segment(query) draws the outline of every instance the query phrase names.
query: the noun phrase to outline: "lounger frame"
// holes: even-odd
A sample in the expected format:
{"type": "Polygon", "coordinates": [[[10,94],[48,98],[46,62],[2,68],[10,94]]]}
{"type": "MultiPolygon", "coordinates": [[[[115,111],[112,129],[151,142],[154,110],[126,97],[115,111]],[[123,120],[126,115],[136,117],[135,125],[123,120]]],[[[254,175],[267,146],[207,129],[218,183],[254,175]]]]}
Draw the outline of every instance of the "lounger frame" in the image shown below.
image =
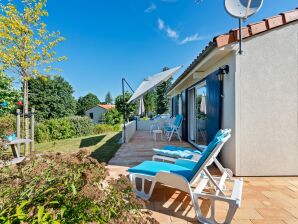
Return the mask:
{"type": "Polygon", "coordinates": [[[159,172],[154,176],[135,173],[130,173],[129,176],[134,192],[140,197],[146,200],[150,199],[157,182],[177,189],[185,192],[189,194],[193,203],[197,218],[201,223],[219,224],[215,218],[215,201],[223,201],[229,204],[228,211],[224,223],[229,223],[231,222],[236,211],[240,207],[241,201],[241,196],[243,184],[243,179],[232,179],[226,171],[219,177],[213,177],[209,172],[207,168],[209,163],[212,163],[215,155],[218,154],[223,145],[230,138],[230,134],[220,142],[208,157],[197,172],[189,182],[185,177],[177,174],[166,172],[159,172]],[[200,199],[208,199],[211,203],[211,216],[207,217],[202,214],[198,201],[200,199]],[[232,196],[227,196],[225,192],[225,184],[228,180],[233,186],[232,196]],[[214,193],[210,193],[204,191],[207,186],[213,186],[214,193]],[[150,181],[151,184],[148,192],[145,192],[145,181],[150,181]],[[141,179],[141,190],[137,189],[137,179],[141,179]]]}

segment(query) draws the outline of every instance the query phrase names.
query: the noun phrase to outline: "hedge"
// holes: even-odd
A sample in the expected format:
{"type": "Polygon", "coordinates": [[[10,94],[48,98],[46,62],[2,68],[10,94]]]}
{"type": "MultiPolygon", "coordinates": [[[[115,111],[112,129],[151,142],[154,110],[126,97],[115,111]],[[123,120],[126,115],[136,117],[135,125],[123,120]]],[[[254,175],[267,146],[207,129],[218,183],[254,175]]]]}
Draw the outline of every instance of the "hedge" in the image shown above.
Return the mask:
{"type": "Polygon", "coordinates": [[[54,119],[50,119],[40,123],[37,123],[35,131],[35,139],[38,143],[58,140],[89,135],[93,134],[93,130],[94,126],[90,118],[86,117],[81,117],[75,116],[77,117],[71,117],[54,119]]]}
{"type": "Polygon", "coordinates": [[[117,132],[121,130],[121,125],[119,124],[112,125],[106,124],[99,124],[95,126],[94,131],[95,134],[100,134],[108,132],[117,132]]]}

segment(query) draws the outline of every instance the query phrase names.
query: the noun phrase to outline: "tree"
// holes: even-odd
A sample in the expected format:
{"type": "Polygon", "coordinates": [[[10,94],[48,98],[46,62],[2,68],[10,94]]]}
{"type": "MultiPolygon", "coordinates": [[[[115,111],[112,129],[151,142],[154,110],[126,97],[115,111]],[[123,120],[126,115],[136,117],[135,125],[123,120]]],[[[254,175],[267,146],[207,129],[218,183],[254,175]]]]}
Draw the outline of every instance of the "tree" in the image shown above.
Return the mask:
{"type": "Polygon", "coordinates": [[[125,118],[127,119],[135,113],[137,109],[137,105],[138,104],[134,103],[127,104],[128,100],[131,98],[132,94],[128,92],[125,92],[124,97],[124,101],[122,95],[117,96],[115,99],[115,105],[117,110],[122,114],[124,114],[125,111],[125,118]]]}
{"type": "MultiPolygon", "coordinates": [[[[47,0],[28,0],[18,1],[18,7],[13,4],[13,0],[9,0],[6,5],[0,2],[0,71],[9,70],[18,76],[23,81],[24,101],[24,106],[23,110],[24,114],[28,114],[28,82],[30,78],[48,75],[55,70],[50,65],[54,62],[62,61],[66,57],[55,57],[54,47],[65,39],[61,37],[59,32],[49,32],[46,28],[46,24],[41,20],[45,17],[49,15],[45,9],[47,0]]],[[[29,138],[29,118],[25,117],[25,138],[29,138]]],[[[26,144],[25,151],[25,155],[27,155],[29,150],[28,144],[26,144]]]]}
{"type": "Polygon", "coordinates": [[[105,123],[108,124],[113,125],[117,124],[121,124],[123,121],[123,116],[116,108],[112,108],[112,109],[105,113],[105,123]]]}
{"type": "Polygon", "coordinates": [[[112,93],[108,92],[105,97],[105,103],[108,104],[112,104],[113,103],[113,99],[111,94],[112,93]]]}
{"type": "Polygon", "coordinates": [[[79,97],[77,107],[77,114],[80,115],[84,115],[84,112],[89,109],[97,105],[98,104],[100,104],[100,101],[97,96],[91,93],[88,93],[87,95],[83,97],[79,97]]]}
{"type": "Polygon", "coordinates": [[[0,116],[2,116],[14,111],[16,109],[17,105],[17,103],[20,97],[20,93],[16,90],[14,89],[12,84],[13,80],[12,78],[6,77],[3,73],[1,74],[0,75],[0,116]]]}
{"type": "MultiPolygon", "coordinates": [[[[169,107],[169,99],[168,101],[167,93],[172,84],[172,79],[170,79],[167,81],[162,83],[156,87],[156,110],[157,114],[162,114],[168,111],[169,107]]],[[[169,68],[168,69],[167,67],[163,68],[163,72],[164,71],[168,70],[169,68]]]]}
{"type": "Polygon", "coordinates": [[[143,97],[144,102],[145,110],[146,115],[152,115],[156,113],[156,92],[157,91],[153,90],[149,92],[143,97]]]}
{"type": "Polygon", "coordinates": [[[34,107],[36,111],[36,118],[39,120],[43,120],[53,118],[58,118],[70,116],[74,115],[76,112],[76,101],[72,94],[74,93],[72,86],[60,76],[55,76],[52,78],[47,78],[41,77],[30,79],[29,83],[29,87],[30,97],[29,102],[30,106],[34,107]]]}

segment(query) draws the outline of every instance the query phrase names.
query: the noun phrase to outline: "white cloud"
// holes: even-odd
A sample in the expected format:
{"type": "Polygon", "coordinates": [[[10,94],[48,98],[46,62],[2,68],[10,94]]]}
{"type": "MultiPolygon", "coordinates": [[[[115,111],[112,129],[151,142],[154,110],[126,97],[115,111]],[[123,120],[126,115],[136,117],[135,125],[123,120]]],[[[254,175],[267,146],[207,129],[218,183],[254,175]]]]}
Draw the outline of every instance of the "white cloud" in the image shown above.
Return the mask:
{"type": "Polygon", "coordinates": [[[157,7],[153,2],[148,8],[144,10],[145,13],[149,13],[155,10],[156,10],[157,7]]]}
{"type": "Polygon", "coordinates": [[[161,30],[165,31],[166,35],[170,38],[177,39],[179,38],[179,36],[177,32],[177,31],[174,30],[165,24],[165,23],[162,19],[158,18],[158,26],[159,30],[161,30]]]}
{"type": "Polygon", "coordinates": [[[164,21],[162,19],[158,18],[158,28],[161,30],[163,30],[165,27],[164,21]]]}
{"type": "Polygon", "coordinates": [[[211,39],[217,35],[206,35],[202,36],[197,33],[187,36],[183,38],[180,38],[179,33],[166,24],[161,18],[158,18],[158,29],[164,32],[167,36],[168,37],[175,40],[176,43],[182,45],[187,44],[191,42],[206,40],[211,39]]]}
{"type": "Polygon", "coordinates": [[[198,33],[196,33],[196,34],[185,37],[180,43],[181,44],[186,44],[190,42],[202,40],[198,33]]]}
{"type": "Polygon", "coordinates": [[[172,29],[169,27],[167,27],[166,30],[167,36],[171,38],[177,39],[179,36],[176,31],[172,29]]]}
{"type": "Polygon", "coordinates": [[[208,35],[200,36],[197,32],[196,34],[185,37],[180,43],[181,45],[186,44],[190,42],[199,41],[206,40],[210,40],[215,36],[217,35],[208,35]]]}

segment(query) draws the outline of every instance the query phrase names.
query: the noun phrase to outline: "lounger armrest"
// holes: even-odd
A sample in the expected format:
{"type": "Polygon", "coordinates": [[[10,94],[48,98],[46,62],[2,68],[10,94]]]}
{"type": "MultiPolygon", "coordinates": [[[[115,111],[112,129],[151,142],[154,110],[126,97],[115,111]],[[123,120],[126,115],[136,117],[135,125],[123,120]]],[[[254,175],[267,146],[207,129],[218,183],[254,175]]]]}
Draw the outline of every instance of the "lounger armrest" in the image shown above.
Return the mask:
{"type": "Polygon", "coordinates": [[[194,167],[197,163],[198,162],[191,160],[187,159],[183,159],[179,158],[181,159],[177,159],[175,163],[177,165],[185,167],[191,169],[195,168],[194,167]]]}

